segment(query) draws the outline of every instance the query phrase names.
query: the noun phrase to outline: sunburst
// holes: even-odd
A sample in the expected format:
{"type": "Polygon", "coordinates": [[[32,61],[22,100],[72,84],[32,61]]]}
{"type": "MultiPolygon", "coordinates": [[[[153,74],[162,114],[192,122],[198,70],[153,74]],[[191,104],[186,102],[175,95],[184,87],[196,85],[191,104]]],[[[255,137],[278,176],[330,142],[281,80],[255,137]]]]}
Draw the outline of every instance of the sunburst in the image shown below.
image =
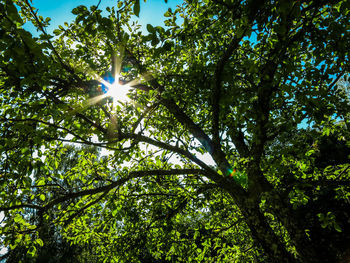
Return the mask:
{"type": "Polygon", "coordinates": [[[104,94],[106,98],[107,97],[111,97],[114,103],[118,101],[121,102],[125,102],[129,100],[131,100],[130,99],[127,94],[129,93],[131,88],[133,88],[128,84],[124,84],[123,81],[120,80],[120,76],[121,75],[117,74],[116,75],[114,78],[114,82],[112,83],[111,84],[105,81],[107,83],[102,83],[100,84],[104,84],[108,89],[106,93],[104,94]]]}
{"type": "Polygon", "coordinates": [[[100,83],[103,94],[91,98],[85,102],[85,106],[88,107],[95,104],[108,97],[112,99],[113,104],[113,108],[119,103],[123,103],[131,101],[130,96],[129,98],[130,91],[136,87],[144,81],[148,81],[153,78],[151,74],[145,74],[140,77],[127,82],[121,74],[122,64],[124,51],[121,51],[119,56],[112,56],[112,68],[111,72],[115,76],[106,77],[102,77],[97,74],[90,69],[88,74],[94,79],[100,83]]]}

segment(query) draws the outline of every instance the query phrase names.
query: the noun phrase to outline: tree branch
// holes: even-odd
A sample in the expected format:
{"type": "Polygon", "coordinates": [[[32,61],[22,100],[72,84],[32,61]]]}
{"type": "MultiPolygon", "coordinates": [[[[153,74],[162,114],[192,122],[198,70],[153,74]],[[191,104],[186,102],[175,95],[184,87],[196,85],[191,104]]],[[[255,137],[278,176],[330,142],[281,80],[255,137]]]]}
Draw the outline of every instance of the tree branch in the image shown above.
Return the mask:
{"type": "Polygon", "coordinates": [[[0,207],[0,211],[6,212],[4,211],[10,211],[15,209],[28,208],[39,210],[42,208],[41,206],[32,204],[22,204],[20,205],[16,205],[8,207],[0,207]]]}
{"type": "Polygon", "coordinates": [[[241,130],[237,129],[230,132],[229,135],[237,150],[241,157],[248,157],[249,155],[249,149],[247,145],[244,140],[244,134],[241,130]]]}
{"type": "Polygon", "coordinates": [[[73,214],[65,221],[64,226],[68,226],[73,219],[78,216],[82,214],[84,211],[85,210],[91,206],[97,203],[101,200],[107,195],[109,191],[105,191],[103,194],[93,201],[87,204],[81,208],[76,212],[73,214]]]}
{"type": "MultiPolygon", "coordinates": [[[[241,195],[244,196],[245,191],[237,182],[230,178],[225,177],[231,173],[231,166],[227,160],[225,154],[219,145],[214,144],[207,134],[182,110],[180,108],[173,99],[169,98],[161,98],[161,95],[165,90],[164,86],[160,85],[155,78],[151,78],[149,81],[154,90],[159,90],[159,97],[160,101],[177,120],[181,124],[188,129],[188,130],[204,147],[211,155],[222,172],[225,178],[216,173],[211,173],[209,178],[216,182],[222,187],[231,191],[235,191],[237,195],[241,195]]],[[[142,74],[148,73],[146,69],[142,64],[127,48],[126,50],[131,58],[133,64],[138,67],[142,74]]],[[[191,160],[195,160],[198,165],[198,159],[192,156],[192,154],[187,155],[191,160]]],[[[200,166],[206,165],[202,161],[200,166]]],[[[212,172],[212,169],[208,170],[212,172]]]]}
{"type": "Polygon", "coordinates": [[[194,174],[205,174],[206,171],[199,169],[173,169],[169,170],[161,170],[139,171],[133,171],[129,173],[129,176],[120,179],[111,183],[111,184],[100,187],[81,191],[67,194],[63,196],[53,200],[48,203],[43,207],[41,209],[42,212],[46,211],[54,206],[58,204],[69,200],[74,199],[88,195],[94,195],[103,192],[108,192],[116,187],[120,186],[130,180],[134,178],[139,178],[154,175],[171,175],[194,174]]]}
{"type": "Polygon", "coordinates": [[[230,58],[232,54],[237,48],[239,44],[246,32],[247,28],[245,28],[243,35],[238,38],[235,37],[227,48],[220,60],[218,62],[216,66],[213,80],[212,99],[212,112],[213,116],[212,125],[213,143],[219,145],[220,143],[219,128],[220,110],[221,88],[222,79],[224,68],[230,58]]]}
{"type": "Polygon", "coordinates": [[[50,98],[56,103],[59,104],[63,104],[67,106],[70,110],[70,111],[74,112],[76,116],[82,119],[98,130],[105,134],[107,134],[107,130],[100,125],[96,123],[90,119],[86,116],[78,112],[69,105],[66,103],[62,101],[52,94],[47,93],[44,95],[46,95],[50,98]]]}
{"type": "Polygon", "coordinates": [[[62,127],[53,123],[48,122],[36,119],[28,118],[21,119],[7,118],[0,118],[0,121],[3,122],[8,122],[6,121],[15,122],[30,122],[39,123],[56,128],[57,129],[63,130],[81,140],[85,142],[89,142],[77,134],[68,129],[64,127],[62,127]]]}
{"type": "Polygon", "coordinates": [[[185,157],[186,157],[201,167],[206,171],[214,174],[217,175],[216,171],[214,170],[196,157],[196,156],[191,153],[190,152],[176,146],[171,145],[160,141],[155,140],[146,136],[139,134],[126,134],[126,133],[121,135],[122,140],[123,139],[131,139],[142,142],[145,142],[163,149],[171,151],[179,154],[185,157]]]}
{"type": "Polygon", "coordinates": [[[25,0],[25,3],[30,10],[30,12],[35,20],[40,30],[47,38],[47,42],[49,45],[54,54],[56,55],[59,62],[65,70],[66,70],[74,76],[75,78],[80,79],[75,73],[73,69],[69,66],[65,64],[50,40],[48,35],[43,27],[43,26],[33,9],[33,8],[28,1],[29,0],[25,0]]]}

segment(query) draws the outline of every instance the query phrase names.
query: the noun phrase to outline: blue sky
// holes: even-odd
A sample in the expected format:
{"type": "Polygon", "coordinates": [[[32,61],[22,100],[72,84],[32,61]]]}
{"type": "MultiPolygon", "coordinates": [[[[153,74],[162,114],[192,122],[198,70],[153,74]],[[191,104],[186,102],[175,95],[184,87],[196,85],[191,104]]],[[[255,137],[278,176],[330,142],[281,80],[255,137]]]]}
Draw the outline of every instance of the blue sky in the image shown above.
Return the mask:
{"type": "MultiPolygon", "coordinates": [[[[74,16],[71,12],[72,9],[80,5],[90,6],[98,4],[99,0],[32,0],[32,5],[38,9],[38,14],[44,17],[44,18],[49,17],[51,18],[50,26],[48,29],[48,33],[51,33],[59,25],[63,25],[64,22],[69,22],[73,20],[74,16]]],[[[140,0],[141,4],[140,14],[139,19],[139,23],[142,25],[144,30],[147,23],[156,26],[158,25],[163,26],[163,20],[165,19],[163,15],[169,8],[175,9],[177,5],[181,4],[183,0],[168,0],[168,4],[163,0],[148,0],[145,4],[143,0],[140,0]]],[[[118,0],[101,0],[99,7],[100,9],[105,10],[107,6],[116,6],[118,0]]],[[[27,29],[33,32],[34,27],[26,26],[26,30],[27,29]]]]}

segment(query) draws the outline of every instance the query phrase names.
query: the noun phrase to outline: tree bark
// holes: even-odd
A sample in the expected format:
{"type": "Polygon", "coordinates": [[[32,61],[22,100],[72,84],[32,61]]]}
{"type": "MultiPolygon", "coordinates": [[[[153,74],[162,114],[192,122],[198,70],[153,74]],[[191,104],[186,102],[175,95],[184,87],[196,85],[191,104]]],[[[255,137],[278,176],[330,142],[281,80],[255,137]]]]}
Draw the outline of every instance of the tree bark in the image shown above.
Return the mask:
{"type": "Polygon", "coordinates": [[[253,238],[256,243],[262,247],[266,254],[266,255],[270,257],[270,262],[280,262],[278,263],[288,262],[289,263],[298,262],[291,253],[287,251],[286,247],[283,243],[274,232],[261,211],[258,203],[248,198],[249,199],[244,200],[240,207],[241,211],[245,218],[245,221],[249,227],[253,238]]]}
{"type": "Polygon", "coordinates": [[[314,249],[314,245],[307,237],[305,231],[302,226],[298,219],[293,213],[293,211],[289,204],[286,203],[286,201],[282,200],[280,196],[276,193],[272,193],[267,200],[269,213],[270,212],[276,216],[286,229],[292,242],[295,247],[298,254],[298,260],[301,262],[314,263],[323,261],[323,258],[319,258],[318,252],[314,249]]]}

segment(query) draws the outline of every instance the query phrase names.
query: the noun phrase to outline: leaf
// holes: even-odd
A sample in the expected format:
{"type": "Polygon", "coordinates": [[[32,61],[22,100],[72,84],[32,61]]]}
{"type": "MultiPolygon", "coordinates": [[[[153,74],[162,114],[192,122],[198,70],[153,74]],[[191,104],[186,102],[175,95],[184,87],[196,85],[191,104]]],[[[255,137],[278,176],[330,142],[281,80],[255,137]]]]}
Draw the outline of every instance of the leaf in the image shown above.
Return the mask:
{"type": "Polygon", "coordinates": [[[309,156],[313,155],[316,151],[313,149],[309,150],[309,151],[305,153],[305,156],[309,156]]]}
{"type": "Polygon", "coordinates": [[[19,245],[16,243],[14,244],[10,244],[10,249],[13,250],[19,245]]]}
{"type": "Polygon", "coordinates": [[[42,239],[39,238],[35,240],[36,243],[42,247],[43,247],[44,243],[42,239]]]}
{"type": "Polygon", "coordinates": [[[57,36],[60,35],[62,31],[60,29],[56,29],[54,31],[53,29],[53,33],[57,36]]]}
{"type": "Polygon", "coordinates": [[[44,178],[40,178],[37,182],[36,184],[37,186],[41,186],[45,185],[45,179],[44,178]]]}
{"type": "Polygon", "coordinates": [[[151,44],[152,46],[156,46],[159,42],[159,40],[155,34],[153,36],[152,34],[152,39],[151,44]]]}
{"type": "Polygon", "coordinates": [[[27,251],[27,255],[28,254],[32,257],[34,257],[36,253],[37,250],[35,246],[31,246],[31,248],[27,251]]]}
{"type": "Polygon", "coordinates": [[[119,210],[117,209],[116,209],[112,211],[112,215],[114,218],[117,214],[119,210]]]}
{"type": "Polygon", "coordinates": [[[46,198],[44,194],[40,194],[39,198],[43,201],[45,201],[46,198]]]}
{"type": "Polygon", "coordinates": [[[172,16],[171,9],[169,10],[168,11],[164,13],[164,17],[171,17],[172,16]]]}
{"type": "Polygon", "coordinates": [[[340,224],[334,223],[334,227],[337,232],[342,232],[342,230],[340,226],[338,225],[340,224]]]}
{"type": "Polygon", "coordinates": [[[133,11],[136,16],[139,17],[140,9],[140,0],[136,0],[135,5],[134,3],[133,11]]]}
{"type": "Polygon", "coordinates": [[[170,51],[172,47],[172,43],[170,41],[166,41],[163,45],[163,47],[162,48],[166,51],[170,51]]]}
{"type": "Polygon", "coordinates": [[[16,216],[14,218],[14,222],[19,223],[24,223],[25,222],[23,218],[20,214],[16,214],[16,216]]]}
{"type": "Polygon", "coordinates": [[[154,27],[150,24],[147,24],[146,27],[147,31],[151,33],[154,33],[155,31],[154,27]]]}
{"type": "Polygon", "coordinates": [[[9,1],[6,3],[7,13],[8,11],[8,16],[15,22],[20,22],[18,23],[23,24],[23,21],[19,15],[17,9],[14,4],[9,1]]]}
{"type": "Polygon", "coordinates": [[[87,7],[83,5],[81,5],[75,8],[71,11],[73,13],[71,14],[77,15],[84,12],[85,11],[87,11],[87,7]]]}

